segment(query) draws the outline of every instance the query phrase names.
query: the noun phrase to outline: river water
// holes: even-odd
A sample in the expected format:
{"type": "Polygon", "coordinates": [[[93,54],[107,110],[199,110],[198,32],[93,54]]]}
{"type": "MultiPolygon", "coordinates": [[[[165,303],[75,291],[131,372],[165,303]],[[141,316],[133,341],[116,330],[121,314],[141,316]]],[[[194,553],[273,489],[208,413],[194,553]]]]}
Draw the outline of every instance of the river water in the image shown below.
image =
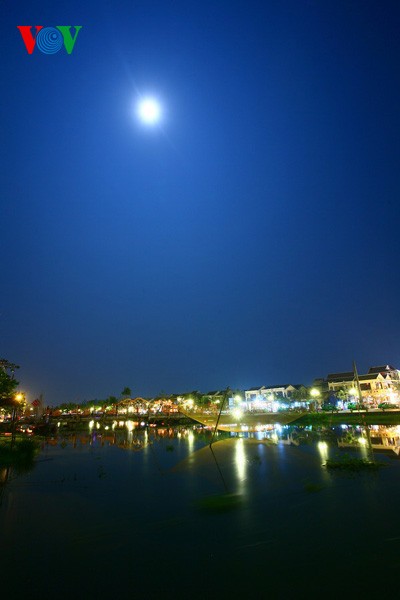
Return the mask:
{"type": "MultiPolygon", "coordinates": [[[[196,427],[107,430],[95,429],[73,434],[62,433],[44,442],[33,471],[12,474],[1,489],[0,523],[1,591],[32,598],[119,598],[144,596],[148,598],[213,598],[241,594],[279,598],[294,597],[350,597],[397,594],[400,559],[400,484],[400,462],[392,448],[385,452],[374,451],[374,458],[385,466],[372,472],[329,471],[325,465],[326,458],[367,455],[365,431],[354,428],[279,428],[249,437],[218,435],[210,451],[211,433],[196,427]],[[338,440],[350,442],[354,445],[339,449],[338,440]]],[[[376,442],[379,432],[374,431],[372,439],[376,442]]]]}

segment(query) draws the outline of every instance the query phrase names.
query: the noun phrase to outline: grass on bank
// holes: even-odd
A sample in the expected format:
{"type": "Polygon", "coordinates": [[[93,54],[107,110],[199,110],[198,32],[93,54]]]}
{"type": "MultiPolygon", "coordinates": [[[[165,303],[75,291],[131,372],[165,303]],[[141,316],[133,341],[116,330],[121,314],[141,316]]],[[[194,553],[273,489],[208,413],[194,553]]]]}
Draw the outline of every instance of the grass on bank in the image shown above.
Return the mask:
{"type": "Polygon", "coordinates": [[[400,410],[399,412],[383,413],[372,412],[352,413],[331,412],[323,413],[318,412],[306,414],[290,424],[293,425],[325,425],[329,426],[337,424],[358,425],[363,425],[367,424],[376,425],[382,424],[391,425],[400,425],[400,410]]]}

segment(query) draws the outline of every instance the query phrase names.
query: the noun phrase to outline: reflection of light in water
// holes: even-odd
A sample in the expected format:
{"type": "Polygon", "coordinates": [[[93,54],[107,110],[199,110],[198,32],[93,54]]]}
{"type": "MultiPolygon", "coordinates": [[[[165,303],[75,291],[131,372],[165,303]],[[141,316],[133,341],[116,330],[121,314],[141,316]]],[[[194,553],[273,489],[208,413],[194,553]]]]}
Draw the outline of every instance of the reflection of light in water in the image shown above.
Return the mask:
{"type": "Polygon", "coordinates": [[[189,431],[187,439],[188,439],[188,444],[189,452],[192,452],[194,448],[194,443],[195,437],[193,432],[191,431],[189,431]]]}
{"type": "Polygon", "coordinates": [[[98,423],[96,423],[96,428],[99,429],[100,429],[100,424],[98,423]]]}
{"type": "Polygon", "coordinates": [[[328,459],[328,445],[327,443],[323,441],[319,441],[317,445],[321,458],[325,461],[328,459]]]}
{"type": "Polygon", "coordinates": [[[363,459],[368,459],[368,442],[366,438],[361,436],[358,438],[358,442],[361,450],[361,454],[363,459]]]}
{"type": "Polygon", "coordinates": [[[94,420],[91,420],[89,423],[89,429],[92,429],[94,425],[94,420]]]}
{"type": "Polygon", "coordinates": [[[243,438],[239,438],[235,445],[235,463],[237,476],[239,482],[243,482],[246,476],[246,460],[244,448],[244,442],[243,438]]]}
{"type": "Polygon", "coordinates": [[[133,435],[134,425],[133,421],[127,420],[129,421],[126,421],[125,425],[128,431],[127,441],[130,443],[132,443],[133,435]]]}

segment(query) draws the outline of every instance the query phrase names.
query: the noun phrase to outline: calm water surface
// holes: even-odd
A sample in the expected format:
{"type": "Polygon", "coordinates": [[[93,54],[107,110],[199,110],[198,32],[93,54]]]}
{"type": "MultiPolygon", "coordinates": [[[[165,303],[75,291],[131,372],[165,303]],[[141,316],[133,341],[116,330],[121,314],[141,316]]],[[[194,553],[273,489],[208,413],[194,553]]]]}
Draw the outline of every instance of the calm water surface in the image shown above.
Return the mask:
{"type": "Polygon", "coordinates": [[[59,436],[45,443],[32,472],[13,475],[1,491],[0,522],[0,545],[3,590],[35,598],[127,597],[174,598],[224,597],[231,594],[260,594],[264,597],[371,597],[378,593],[397,593],[400,573],[400,461],[393,452],[373,454],[385,467],[375,472],[349,473],[327,471],[324,463],[327,457],[343,456],[344,452],[363,457],[367,447],[357,442],[364,432],[353,429],[308,429],[283,428],[251,438],[219,436],[211,451],[208,445],[211,434],[196,428],[152,429],[130,432],[125,429],[113,432],[97,430],[59,436]],[[221,500],[223,510],[211,510],[203,503],[221,500]],[[338,448],[337,439],[355,442],[354,447],[338,448]],[[235,493],[239,502],[227,503],[235,493]]]}

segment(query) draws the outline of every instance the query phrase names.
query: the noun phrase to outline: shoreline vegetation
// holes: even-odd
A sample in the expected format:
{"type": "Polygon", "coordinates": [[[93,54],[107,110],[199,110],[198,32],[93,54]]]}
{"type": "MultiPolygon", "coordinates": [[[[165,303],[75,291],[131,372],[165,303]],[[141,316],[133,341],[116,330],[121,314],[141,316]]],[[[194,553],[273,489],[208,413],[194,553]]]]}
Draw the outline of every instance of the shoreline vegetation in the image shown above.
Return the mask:
{"type": "Polygon", "coordinates": [[[0,468],[14,467],[18,471],[30,470],[34,463],[35,457],[39,451],[40,446],[37,439],[25,437],[21,435],[14,438],[1,438],[0,443],[0,468]]]}
{"type": "Polygon", "coordinates": [[[389,413],[386,411],[377,412],[379,411],[370,412],[365,411],[361,412],[349,412],[351,413],[331,412],[327,413],[313,412],[302,416],[297,420],[292,422],[291,425],[338,425],[342,424],[351,425],[372,425],[387,424],[396,425],[400,424],[400,411],[392,411],[389,413]]]}
{"type": "MultiPolygon", "coordinates": [[[[346,424],[350,425],[381,424],[387,424],[400,425],[400,410],[383,411],[366,411],[344,412],[339,411],[331,412],[315,412],[301,413],[298,418],[291,420],[290,425],[327,425],[346,424]]],[[[178,413],[169,414],[139,415],[135,414],[109,415],[72,415],[52,416],[47,418],[46,423],[43,419],[36,422],[43,429],[48,425],[60,423],[77,424],[81,423],[86,424],[92,420],[98,423],[130,420],[140,422],[144,424],[153,423],[160,424],[188,424],[189,422],[198,423],[198,421],[188,413],[178,413]]],[[[10,421],[0,422],[0,431],[8,431],[11,425],[10,421]]],[[[270,424],[279,423],[279,413],[270,413],[274,417],[270,424]]],[[[269,413],[259,413],[263,418],[264,423],[268,423],[266,418],[269,413]]],[[[22,421],[26,423],[35,423],[34,418],[22,421]]],[[[252,418],[256,418],[258,413],[248,413],[252,418]]],[[[241,420],[246,421],[246,414],[241,420]]]]}

